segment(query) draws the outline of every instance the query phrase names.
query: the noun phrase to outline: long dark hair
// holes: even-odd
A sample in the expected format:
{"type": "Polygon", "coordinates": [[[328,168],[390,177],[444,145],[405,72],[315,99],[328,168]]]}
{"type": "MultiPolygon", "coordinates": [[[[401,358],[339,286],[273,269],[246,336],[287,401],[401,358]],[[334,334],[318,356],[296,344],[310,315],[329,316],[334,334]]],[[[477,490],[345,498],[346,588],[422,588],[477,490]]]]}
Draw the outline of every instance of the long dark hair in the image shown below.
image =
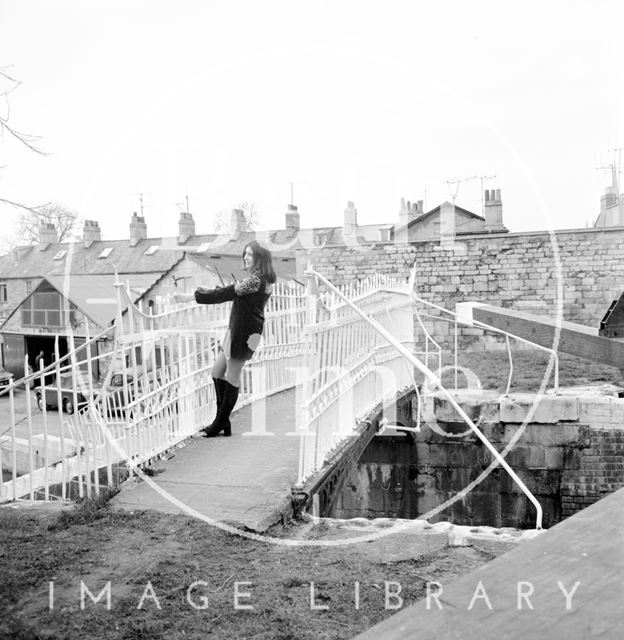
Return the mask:
{"type": "Polygon", "coordinates": [[[253,251],[253,263],[250,271],[257,274],[262,279],[269,283],[276,283],[276,276],[273,268],[271,251],[261,246],[258,242],[254,240],[246,245],[243,251],[243,257],[248,246],[253,251]]]}

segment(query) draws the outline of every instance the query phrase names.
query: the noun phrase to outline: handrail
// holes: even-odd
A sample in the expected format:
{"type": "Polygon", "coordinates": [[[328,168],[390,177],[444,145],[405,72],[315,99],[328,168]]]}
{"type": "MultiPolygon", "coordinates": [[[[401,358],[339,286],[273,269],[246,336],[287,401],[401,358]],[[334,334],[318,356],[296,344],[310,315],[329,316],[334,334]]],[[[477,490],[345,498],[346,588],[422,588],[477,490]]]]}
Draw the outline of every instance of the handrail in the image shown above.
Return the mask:
{"type": "MultiPolygon", "coordinates": [[[[559,360],[557,352],[551,348],[539,344],[517,335],[472,318],[469,325],[482,329],[488,330],[514,339],[543,351],[549,353],[553,359],[555,364],[554,371],[554,381],[553,388],[556,396],[559,392],[559,360]]],[[[451,316],[457,321],[461,322],[459,314],[421,298],[412,292],[413,299],[430,306],[451,316]]],[[[462,322],[462,324],[467,324],[467,322],[462,322]]]]}
{"type": "Polygon", "coordinates": [[[476,426],[453,397],[442,384],[440,378],[436,375],[407,349],[389,332],[373,318],[363,312],[337,289],[332,283],[319,273],[309,267],[305,273],[318,279],[333,290],[367,322],[415,366],[430,382],[434,388],[438,388],[455,410],[487,448],[501,466],[505,469],[531,502],[536,509],[536,529],[541,529],[543,513],[541,505],[526,486],[496,449],[476,426]]]}

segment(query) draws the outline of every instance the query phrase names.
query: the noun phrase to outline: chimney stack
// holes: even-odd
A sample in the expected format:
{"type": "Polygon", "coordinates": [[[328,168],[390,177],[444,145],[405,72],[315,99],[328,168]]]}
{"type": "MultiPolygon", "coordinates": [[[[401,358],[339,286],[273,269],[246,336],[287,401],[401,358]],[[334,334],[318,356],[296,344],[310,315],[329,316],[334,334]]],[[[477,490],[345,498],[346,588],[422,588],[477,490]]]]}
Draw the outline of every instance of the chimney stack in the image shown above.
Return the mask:
{"type": "Polygon", "coordinates": [[[408,232],[407,225],[413,220],[423,214],[423,201],[421,200],[415,203],[411,203],[410,201],[405,202],[405,198],[401,198],[401,204],[399,214],[399,223],[397,227],[395,227],[395,240],[407,241],[408,237],[408,232]]]}
{"type": "Polygon", "coordinates": [[[58,236],[56,228],[53,223],[42,222],[39,227],[39,242],[41,251],[45,250],[49,245],[54,243],[58,243],[58,236]]]}
{"type": "Polygon", "coordinates": [[[601,198],[601,212],[605,211],[613,206],[617,205],[618,201],[618,196],[615,189],[611,186],[606,187],[604,195],[601,198]]]}
{"type": "Polygon", "coordinates": [[[499,233],[509,231],[503,226],[501,193],[500,189],[485,190],[485,200],[484,204],[485,218],[485,231],[488,232],[499,233]]]}
{"type": "Polygon", "coordinates": [[[187,212],[180,212],[179,227],[178,244],[184,245],[189,239],[195,235],[195,223],[192,214],[187,212]]]}
{"type": "Polygon", "coordinates": [[[83,243],[85,248],[89,248],[93,243],[101,241],[101,230],[97,221],[93,220],[85,220],[83,230],[83,243]]]}
{"type": "Polygon", "coordinates": [[[300,215],[298,212],[297,206],[289,203],[287,211],[285,215],[285,226],[286,230],[294,234],[299,231],[300,227],[300,215]]]}
{"type": "Polygon", "coordinates": [[[357,211],[352,201],[348,201],[347,207],[344,211],[343,231],[343,235],[348,236],[354,235],[357,230],[357,211]]]}
{"type": "Polygon", "coordinates": [[[239,209],[233,209],[231,214],[230,227],[232,236],[233,235],[238,233],[247,231],[248,227],[247,222],[245,218],[244,211],[239,209]]]}
{"type": "Polygon", "coordinates": [[[137,245],[140,241],[147,238],[147,227],[145,220],[143,216],[138,216],[137,212],[134,212],[131,219],[130,228],[130,246],[133,247],[137,245]]]}

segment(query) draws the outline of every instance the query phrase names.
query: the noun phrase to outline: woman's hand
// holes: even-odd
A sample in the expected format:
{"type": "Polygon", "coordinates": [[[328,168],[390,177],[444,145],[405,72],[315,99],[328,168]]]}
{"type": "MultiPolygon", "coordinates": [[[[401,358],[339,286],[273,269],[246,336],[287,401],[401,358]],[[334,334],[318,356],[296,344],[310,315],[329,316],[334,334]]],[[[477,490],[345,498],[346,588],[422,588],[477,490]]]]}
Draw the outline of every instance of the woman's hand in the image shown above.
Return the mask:
{"type": "Polygon", "coordinates": [[[184,303],[194,301],[195,297],[194,293],[173,293],[172,299],[174,303],[184,303]]]}

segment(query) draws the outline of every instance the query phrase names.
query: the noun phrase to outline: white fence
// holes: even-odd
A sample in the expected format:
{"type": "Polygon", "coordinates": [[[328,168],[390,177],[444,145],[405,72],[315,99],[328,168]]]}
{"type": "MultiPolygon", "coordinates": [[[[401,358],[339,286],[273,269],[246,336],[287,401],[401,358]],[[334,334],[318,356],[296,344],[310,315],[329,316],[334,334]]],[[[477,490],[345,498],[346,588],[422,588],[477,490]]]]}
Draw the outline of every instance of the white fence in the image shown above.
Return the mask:
{"type": "MultiPolygon", "coordinates": [[[[86,344],[75,349],[69,328],[69,353],[61,358],[58,352],[54,364],[11,384],[0,394],[9,396],[10,420],[0,437],[2,482],[0,500],[87,496],[103,487],[116,485],[116,465],[130,459],[137,465],[158,455],[210,423],[215,411],[214,391],[210,372],[229,319],[230,304],[177,306],[154,315],[132,304],[126,286],[117,282],[119,303],[116,321],[110,329],[90,339],[87,332],[86,344]],[[88,347],[96,343],[110,345],[99,355],[93,355],[88,347]],[[95,362],[106,374],[102,380],[94,381],[95,362]],[[23,406],[16,410],[16,397],[23,406]]],[[[336,442],[352,432],[356,418],[399,383],[409,384],[408,367],[334,293],[319,291],[312,278],[307,286],[278,284],[267,305],[263,343],[243,371],[239,406],[302,383],[307,394],[300,427],[302,435],[300,481],[319,467],[336,442]]],[[[343,288],[343,294],[399,333],[407,344],[412,334],[405,315],[396,315],[396,309],[410,303],[407,282],[379,277],[343,288]]]]}
{"type": "Polygon", "coordinates": [[[358,418],[363,417],[380,402],[394,398],[396,390],[413,385],[413,368],[395,347],[389,344],[348,302],[353,304],[388,330],[402,344],[411,351],[413,344],[413,325],[411,315],[404,312],[411,307],[411,285],[407,280],[380,276],[341,288],[340,292],[331,291],[321,292],[316,276],[309,276],[309,286],[311,307],[307,335],[308,349],[300,448],[298,482],[302,482],[322,466],[328,455],[337,445],[354,432],[358,418]]]}
{"type": "MultiPolygon", "coordinates": [[[[178,306],[153,315],[132,304],[125,285],[117,282],[118,312],[114,326],[92,339],[87,335],[86,344],[75,350],[69,330],[69,353],[61,359],[57,350],[56,362],[0,392],[9,396],[9,423],[0,434],[0,468],[2,475],[0,502],[25,497],[47,499],[97,493],[101,486],[115,487],[117,464],[130,460],[138,465],[162,453],[208,424],[216,411],[211,369],[228,323],[230,304],[178,306]],[[104,341],[111,346],[95,357],[87,346],[104,341]],[[92,374],[97,361],[106,375],[97,385],[92,374]],[[23,403],[21,411],[16,410],[16,399],[23,403]]],[[[417,307],[425,302],[413,293],[414,272],[409,280],[379,275],[338,289],[310,268],[306,286],[278,284],[267,305],[263,343],[243,371],[239,406],[302,383],[303,403],[297,426],[300,436],[298,485],[320,469],[337,445],[354,434],[358,420],[379,404],[392,400],[401,388],[418,388],[415,371],[441,389],[441,382],[428,366],[431,356],[438,371],[442,362],[441,347],[432,338],[417,307]]],[[[459,319],[454,315],[447,320],[454,325],[456,337],[459,319]]],[[[446,310],[430,305],[438,313],[447,314],[446,310]]],[[[454,359],[457,364],[457,336],[454,359]]]]}

